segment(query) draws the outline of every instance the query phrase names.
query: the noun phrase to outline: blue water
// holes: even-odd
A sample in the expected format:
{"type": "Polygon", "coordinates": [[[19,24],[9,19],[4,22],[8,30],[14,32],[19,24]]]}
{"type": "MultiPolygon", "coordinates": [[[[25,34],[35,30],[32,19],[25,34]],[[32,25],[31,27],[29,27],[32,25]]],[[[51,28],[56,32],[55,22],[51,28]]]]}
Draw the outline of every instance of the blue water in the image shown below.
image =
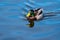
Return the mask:
{"type": "Polygon", "coordinates": [[[40,1],[36,0],[0,0],[0,40],[60,40],[60,17],[59,19],[60,15],[60,0],[38,0],[40,1]],[[44,20],[39,21],[35,21],[35,24],[33,28],[29,28],[26,24],[28,24],[28,21],[26,20],[22,20],[24,19],[24,15],[31,9],[36,9],[37,8],[43,8],[43,12],[45,16],[43,19],[44,20]]]}

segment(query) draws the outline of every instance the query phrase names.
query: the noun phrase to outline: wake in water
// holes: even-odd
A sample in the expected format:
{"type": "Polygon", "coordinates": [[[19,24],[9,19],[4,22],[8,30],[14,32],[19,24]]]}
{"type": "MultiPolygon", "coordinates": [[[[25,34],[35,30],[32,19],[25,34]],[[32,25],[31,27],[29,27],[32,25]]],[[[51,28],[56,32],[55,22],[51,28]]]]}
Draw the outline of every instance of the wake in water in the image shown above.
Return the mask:
{"type": "MultiPolygon", "coordinates": [[[[44,13],[43,21],[44,20],[49,19],[51,17],[58,16],[56,15],[60,14],[60,11],[56,11],[58,12],[52,12],[44,13]]],[[[27,13],[25,11],[25,15],[23,12],[22,16],[19,16],[20,19],[27,21],[26,16],[27,13]]]]}

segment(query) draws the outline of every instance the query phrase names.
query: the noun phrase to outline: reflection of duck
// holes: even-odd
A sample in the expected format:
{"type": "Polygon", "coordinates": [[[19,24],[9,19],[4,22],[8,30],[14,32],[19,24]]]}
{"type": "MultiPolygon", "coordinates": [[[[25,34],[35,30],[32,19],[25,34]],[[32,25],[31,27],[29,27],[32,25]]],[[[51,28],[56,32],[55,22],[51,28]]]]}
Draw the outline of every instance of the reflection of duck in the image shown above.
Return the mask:
{"type": "Polygon", "coordinates": [[[28,24],[29,27],[33,27],[34,25],[34,21],[31,21],[30,19],[29,23],[31,24],[28,24]]]}

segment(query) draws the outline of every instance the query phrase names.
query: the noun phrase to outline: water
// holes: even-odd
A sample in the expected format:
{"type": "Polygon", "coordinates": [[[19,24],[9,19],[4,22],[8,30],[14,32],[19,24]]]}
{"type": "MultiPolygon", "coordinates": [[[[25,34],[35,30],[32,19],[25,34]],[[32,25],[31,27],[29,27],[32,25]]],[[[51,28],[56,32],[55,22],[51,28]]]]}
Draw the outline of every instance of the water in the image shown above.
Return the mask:
{"type": "Polygon", "coordinates": [[[60,40],[60,17],[59,19],[60,15],[60,0],[38,0],[40,1],[36,0],[0,0],[0,40],[60,40]],[[26,24],[28,24],[28,21],[26,20],[24,20],[24,15],[31,9],[33,9],[40,8],[40,7],[44,9],[43,14],[44,12],[45,18],[44,16],[43,20],[39,21],[35,21],[35,24],[33,28],[29,28],[26,24]]]}

